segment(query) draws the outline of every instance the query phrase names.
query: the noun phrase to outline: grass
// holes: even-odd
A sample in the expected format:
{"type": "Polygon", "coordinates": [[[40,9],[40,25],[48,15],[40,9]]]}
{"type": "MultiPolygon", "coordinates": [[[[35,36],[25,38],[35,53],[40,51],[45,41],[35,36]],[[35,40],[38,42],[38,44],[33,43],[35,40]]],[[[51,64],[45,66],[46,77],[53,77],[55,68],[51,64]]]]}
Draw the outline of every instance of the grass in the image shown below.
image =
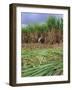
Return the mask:
{"type": "Polygon", "coordinates": [[[58,75],[62,75],[63,73],[63,52],[62,48],[45,48],[47,49],[43,48],[39,49],[40,48],[30,49],[22,48],[21,59],[22,57],[21,65],[22,63],[21,73],[22,77],[29,76],[43,76],[58,75]]]}

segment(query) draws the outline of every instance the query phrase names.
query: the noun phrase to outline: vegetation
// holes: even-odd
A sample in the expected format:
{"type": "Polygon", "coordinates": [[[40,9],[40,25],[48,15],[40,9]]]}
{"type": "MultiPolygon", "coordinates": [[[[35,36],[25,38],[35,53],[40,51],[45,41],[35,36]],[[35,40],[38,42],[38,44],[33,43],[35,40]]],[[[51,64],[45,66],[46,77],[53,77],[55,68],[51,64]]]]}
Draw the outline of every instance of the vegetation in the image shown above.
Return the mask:
{"type": "Polygon", "coordinates": [[[29,76],[41,76],[58,75],[62,75],[63,73],[63,49],[62,45],[63,41],[63,20],[62,18],[58,18],[51,16],[50,16],[46,22],[42,23],[31,24],[26,26],[27,27],[22,27],[22,41],[21,56],[21,66],[22,64],[21,71],[21,75],[22,77],[29,76]]]}
{"type": "Polygon", "coordinates": [[[63,73],[63,64],[62,57],[63,53],[62,52],[62,48],[50,48],[46,49],[45,48],[41,49],[30,49],[32,50],[28,49],[22,49],[22,77],[27,76],[44,76],[49,75],[47,76],[52,75],[59,75],[63,73]]]}
{"type": "Polygon", "coordinates": [[[25,27],[22,27],[22,43],[37,43],[39,38],[42,36],[43,40],[44,38],[44,43],[48,43],[53,44],[54,43],[58,43],[62,42],[63,32],[63,19],[61,18],[52,17],[50,16],[46,22],[42,24],[31,24],[25,27]]]}
{"type": "Polygon", "coordinates": [[[63,30],[63,19],[62,18],[58,18],[51,16],[50,16],[46,22],[41,24],[38,23],[34,24],[30,24],[27,26],[23,28],[22,26],[22,32],[46,32],[50,30],[56,29],[59,30],[63,30]]]}

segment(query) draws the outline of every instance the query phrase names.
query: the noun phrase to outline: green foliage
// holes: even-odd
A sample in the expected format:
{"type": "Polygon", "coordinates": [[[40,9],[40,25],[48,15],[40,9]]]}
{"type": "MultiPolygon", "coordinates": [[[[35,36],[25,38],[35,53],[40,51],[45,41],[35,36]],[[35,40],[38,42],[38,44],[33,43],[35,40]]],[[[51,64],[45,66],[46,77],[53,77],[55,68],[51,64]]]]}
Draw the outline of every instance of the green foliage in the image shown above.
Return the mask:
{"type": "Polygon", "coordinates": [[[63,31],[63,19],[61,17],[60,29],[63,31]]]}
{"type": "Polygon", "coordinates": [[[22,26],[22,32],[44,32],[48,30],[48,27],[46,23],[43,24],[35,24],[31,25],[33,24],[30,25],[30,24],[26,27],[23,28],[22,26]]]}
{"type": "Polygon", "coordinates": [[[22,58],[22,73],[21,71],[22,77],[27,76],[45,76],[49,75],[47,76],[52,75],[61,75],[63,71],[63,63],[62,59],[63,55],[63,51],[62,48],[50,48],[46,49],[42,48],[44,49],[31,49],[33,50],[29,49],[25,49],[23,50],[22,48],[22,56],[21,54],[22,58]]]}
{"type": "Polygon", "coordinates": [[[58,18],[54,17],[55,16],[50,16],[46,22],[42,24],[38,23],[34,24],[29,24],[28,26],[24,27],[22,27],[22,32],[44,32],[55,29],[62,30],[63,30],[63,19],[61,18],[62,19],[58,18]]]}
{"type": "Polygon", "coordinates": [[[58,75],[62,74],[63,70],[63,66],[62,61],[56,61],[52,62],[52,61],[47,64],[36,67],[25,69],[25,71],[22,71],[22,77],[29,76],[47,76],[54,75],[58,75]]]}
{"type": "Polygon", "coordinates": [[[55,28],[56,28],[56,26],[57,18],[55,17],[50,16],[47,21],[48,29],[51,30],[55,28]]]}
{"type": "Polygon", "coordinates": [[[53,16],[49,16],[51,17],[48,17],[47,21],[43,23],[30,24],[27,26],[26,27],[22,27],[22,43],[38,43],[39,38],[42,37],[42,40],[40,41],[45,41],[42,43],[48,43],[52,44],[59,43],[63,42],[63,19],[62,18],[58,18],[53,16]]]}
{"type": "Polygon", "coordinates": [[[51,30],[55,30],[53,29],[59,30],[63,30],[63,19],[62,18],[58,18],[50,16],[48,20],[47,19],[47,24],[49,28],[47,29],[51,30]]]}

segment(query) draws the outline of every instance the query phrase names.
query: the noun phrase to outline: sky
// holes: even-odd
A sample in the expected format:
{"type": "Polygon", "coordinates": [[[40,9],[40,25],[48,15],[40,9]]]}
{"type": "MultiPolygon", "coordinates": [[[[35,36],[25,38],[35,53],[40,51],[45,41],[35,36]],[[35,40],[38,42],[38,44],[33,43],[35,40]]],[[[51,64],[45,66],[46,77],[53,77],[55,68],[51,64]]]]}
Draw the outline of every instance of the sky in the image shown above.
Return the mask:
{"type": "Polygon", "coordinates": [[[29,13],[23,12],[21,12],[21,25],[25,25],[37,23],[43,23],[47,20],[49,16],[54,16],[58,18],[62,18],[64,16],[61,14],[50,14],[46,13],[48,14],[42,13],[31,13],[27,12],[29,13]]]}

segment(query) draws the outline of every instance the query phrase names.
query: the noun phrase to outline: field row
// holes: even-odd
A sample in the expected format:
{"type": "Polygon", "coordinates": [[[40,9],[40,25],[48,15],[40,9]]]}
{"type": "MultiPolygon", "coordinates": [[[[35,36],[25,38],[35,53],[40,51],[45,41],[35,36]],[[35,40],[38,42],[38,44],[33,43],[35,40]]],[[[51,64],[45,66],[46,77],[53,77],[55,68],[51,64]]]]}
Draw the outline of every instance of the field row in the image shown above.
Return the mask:
{"type": "Polygon", "coordinates": [[[39,66],[26,69],[23,68],[22,73],[22,77],[25,76],[45,76],[49,75],[47,76],[54,75],[61,75],[63,72],[63,66],[62,61],[54,61],[52,62],[52,61],[47,64],[43,65],[41,65],[39,66]]]}
{"type": "Polygon", "coordinates": [[[22,56],[21,54],[22,58],[22,71],[21,69],[22,72],[21,73],[22,77],[27,76],[39,76],[54,75],[61,75],[63,72],[63,52],[62,48],[49,48],[45,49],[43,48],[41,49],[22,49],[22,56]]]}

